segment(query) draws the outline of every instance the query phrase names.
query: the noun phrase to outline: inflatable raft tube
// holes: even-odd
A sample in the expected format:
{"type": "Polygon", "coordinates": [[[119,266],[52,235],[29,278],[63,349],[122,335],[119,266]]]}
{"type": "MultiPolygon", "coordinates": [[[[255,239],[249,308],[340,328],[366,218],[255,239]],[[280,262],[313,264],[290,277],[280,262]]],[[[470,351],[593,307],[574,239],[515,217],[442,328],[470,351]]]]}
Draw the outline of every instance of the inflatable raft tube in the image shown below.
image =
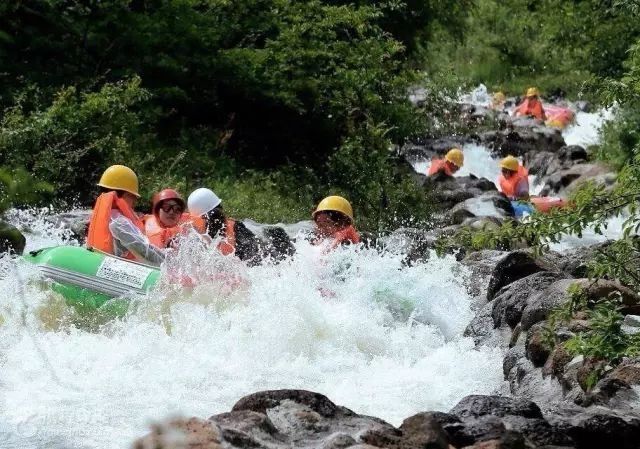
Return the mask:
{"type": "Polygon", "coordinates": [[[161,274],[157,268],[112,256],[98,251],[69,246],[58,246],[33,251],[23,256],[25,260],[38,266],[43,277],[51,282],[51,289],[61,294],[69,305],[81,312],[90,312],[99,309],[120,317],[126,312],[129,302],[127,297],[145,293],[155,286],[161,274]]]}
{"type": "Polygon", "coordinates": [[[544,108],[547,119],[545,123],[548,126],[560,129],[564,129],[575,120],[575,113],[571,109],[563,107],[550,105],[546,105],[544,108]]]}
{"type": "Polygon", "coordinates": [[[545,213],[555,208],[560,208],[564,207],[568,204],[564,199],[557,197],[534,197],[530,198],[531,202],[538,211],[545,213]]]}

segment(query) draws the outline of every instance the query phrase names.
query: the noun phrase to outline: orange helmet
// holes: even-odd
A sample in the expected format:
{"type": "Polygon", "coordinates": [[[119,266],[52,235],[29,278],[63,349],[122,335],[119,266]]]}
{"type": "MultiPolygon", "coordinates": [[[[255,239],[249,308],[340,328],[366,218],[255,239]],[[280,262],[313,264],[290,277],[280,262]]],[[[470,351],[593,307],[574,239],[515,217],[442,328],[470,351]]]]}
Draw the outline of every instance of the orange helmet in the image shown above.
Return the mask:
{"type": "Polygon", "coordinates": [[[152,203],[152,210],[155,215],[162,201],[169,200],[173,199],[181,205],[184,210],[186,207],[185,201],[177,191],[173,189],[164,189],[153,196],[152,203]]]}

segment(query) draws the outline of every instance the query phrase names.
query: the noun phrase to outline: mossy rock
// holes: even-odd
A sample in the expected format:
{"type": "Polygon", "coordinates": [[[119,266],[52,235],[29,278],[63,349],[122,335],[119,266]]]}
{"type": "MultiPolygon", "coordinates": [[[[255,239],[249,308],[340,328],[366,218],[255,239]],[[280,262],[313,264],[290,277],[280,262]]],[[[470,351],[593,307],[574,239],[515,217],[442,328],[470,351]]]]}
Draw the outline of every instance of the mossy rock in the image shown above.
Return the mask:
{"type": "Polygon", "coordinates": [[[22,254],[26,244],[26,239],[22,233],[17,228],[12,225],[2,221],[0,221],[0,253],[12,252],[13,253],[22,254]]]}

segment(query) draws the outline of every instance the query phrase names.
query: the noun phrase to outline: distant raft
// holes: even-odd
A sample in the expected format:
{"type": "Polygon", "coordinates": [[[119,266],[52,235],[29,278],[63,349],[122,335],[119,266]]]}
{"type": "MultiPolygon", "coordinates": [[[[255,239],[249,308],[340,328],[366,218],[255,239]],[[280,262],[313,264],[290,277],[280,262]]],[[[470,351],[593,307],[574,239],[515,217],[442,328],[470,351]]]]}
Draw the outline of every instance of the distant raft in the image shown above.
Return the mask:
{"type": "Polygon", "coordinates": [[[575,121],[575,113],[570,109],[565,107],[550,105],[545,105],[544,108],[545,114],[547,118],[546,125],[552,127],[560,129],[563,129],[575,121]]]}
{"type": "Polygon", "coordinates": [[[122,316],[127,311],[130,298],[136,295],[144,294],[153,288],[158,282],[160,275],[159,269],[85,248],[69,246],[56,246],[33,251],[23,256],[25,260],[38,266],[43,278],[51,282],[51,289],[64,297],[67,303],[80,312],[105,311],[115,316],[122,316]]]}
{"type": "Polygon", "coordinates": [[[558,197],[532,197],[527,201],[513,201],[511,202],[514,212],[515,218],[521,218],[527,215],[529,215],[536,211],[543,213],[547,213],[556,208],[562,208],[567,206],[567,201],[558,197]]]}

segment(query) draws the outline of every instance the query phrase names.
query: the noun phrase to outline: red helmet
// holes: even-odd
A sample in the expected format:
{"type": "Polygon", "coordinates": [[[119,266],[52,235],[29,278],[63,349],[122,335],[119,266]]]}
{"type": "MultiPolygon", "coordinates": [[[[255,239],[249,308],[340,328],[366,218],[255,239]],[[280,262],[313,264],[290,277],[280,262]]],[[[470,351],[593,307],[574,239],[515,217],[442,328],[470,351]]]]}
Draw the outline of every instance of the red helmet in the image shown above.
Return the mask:
{"type": "Polygon", "coordinates": [[[177,191],[173,189],[165,189],[153,195],[152,204],[152,210],[154,214],[158,212],[157,211],[161,202],[167,200],[174,200],[180,204],[183,208],[186,208],[186,203],[177,191]]]}

